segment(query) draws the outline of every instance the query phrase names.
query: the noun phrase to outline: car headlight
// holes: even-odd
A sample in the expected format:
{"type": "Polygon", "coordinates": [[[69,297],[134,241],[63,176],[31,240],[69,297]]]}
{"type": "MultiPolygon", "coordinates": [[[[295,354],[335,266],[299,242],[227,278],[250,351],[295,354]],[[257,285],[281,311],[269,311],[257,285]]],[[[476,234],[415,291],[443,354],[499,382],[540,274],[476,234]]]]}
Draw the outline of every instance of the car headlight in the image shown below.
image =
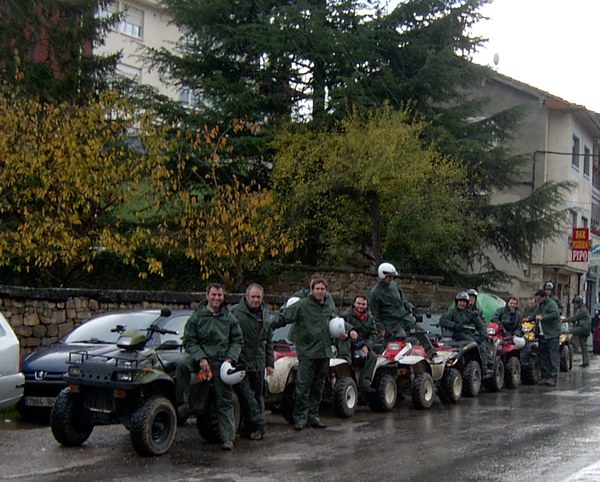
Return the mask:
{"type": "Polygon", "coordinates": [[[77,365],[73,365],[68,367],[68,375],[73,377],[77,377],[80,376],[81,372],[81,367],[77,365]]]}
{"type": "Polygon", "coordinates": [[[133,380],[133,372],[116,372],[115,377],[115,381],[122,382],[132,382],[133,380]]]}

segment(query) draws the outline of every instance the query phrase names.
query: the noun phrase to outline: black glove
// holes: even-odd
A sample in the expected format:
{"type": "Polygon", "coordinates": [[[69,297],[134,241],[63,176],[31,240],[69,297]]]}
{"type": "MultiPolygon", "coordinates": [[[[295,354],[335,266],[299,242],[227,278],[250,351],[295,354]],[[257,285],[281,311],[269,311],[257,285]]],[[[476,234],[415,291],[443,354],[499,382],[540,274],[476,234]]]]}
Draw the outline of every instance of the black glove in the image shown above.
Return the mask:
{"type": "Polygon", "coordinates": [[[453,327],[453,331],[456,332],[462,332],[463,330],[463,325],[460,323],[455,323],[453,327]]]}

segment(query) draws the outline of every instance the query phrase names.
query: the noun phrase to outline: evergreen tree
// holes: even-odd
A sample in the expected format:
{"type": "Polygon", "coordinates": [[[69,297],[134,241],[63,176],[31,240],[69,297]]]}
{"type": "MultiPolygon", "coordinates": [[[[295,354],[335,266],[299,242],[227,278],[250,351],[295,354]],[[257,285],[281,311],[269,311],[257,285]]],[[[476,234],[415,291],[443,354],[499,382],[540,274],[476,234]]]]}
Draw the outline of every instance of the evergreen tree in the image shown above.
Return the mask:
{"type": "MultiPolygon", "coordinates": [[[[498,275],[484,253],[491,246],[507,257],[519,261],[525,259],[534,243],[556,234],[556,220],[564,214],[555,208],[568,188],[567,184],[548,184],[520,203],[492,206],[487,202],[490,192],[510,186],[520,175],[521,158],[510,154],[504,146],[521,115],[520,109],[512,109],[490,118],[480,119],[481,101],[470,100],[468,95],[491,71],[471,63],[471,56],[484,40],[471,36],[469,27],[481,19],[479,9],[490,0],[405,0],[388,13],[374,0],[196,0],[162,0],[184,33],[174,53],[164,49],[152,52],[153,62],[178,85],[194,89],[202,100],[197,110],[189,113],[187,120],[191,125],[226,124],[237,117],[261,125],[261,136],[237,138],[236,151],[246,160],[260,166],[273,159],[271,136],[287,123],[301,122],[316,130],[334,132],[348,114],[368,115],[369,110],[387,104],[397,109],[408,110],[413,121],[427,124],[421,138],[425,146],[434,145],[444,157],[459,160],[467,173],[467,183],[461,205],[464,237],[440,256],[441,261],[455,255],[460,259],[476,260],[490,268],[490,275],[498,275]],[[543,202],[546,209],[540,217],[533,208],[543,202]]],[[[321,231],[313,233],[312,240],[321,246],[311,246],[304,261],[319,262],[313,255],[326,252],[327,228],[324,223],[321,231]]],[[[400,223],[385,252],[371,245],[375,264],[381,255],[390,257],[404,245],[392,242],[402,238],[400,223]]],[[[411,251],[403,249],[402,265],[410,265],[411,251]]],[[[441,263],[426,269],[442,271],[447,267],[441,263]]],[[[297,152],[297,162],[302,163],[302,152],[297,152]]]]}

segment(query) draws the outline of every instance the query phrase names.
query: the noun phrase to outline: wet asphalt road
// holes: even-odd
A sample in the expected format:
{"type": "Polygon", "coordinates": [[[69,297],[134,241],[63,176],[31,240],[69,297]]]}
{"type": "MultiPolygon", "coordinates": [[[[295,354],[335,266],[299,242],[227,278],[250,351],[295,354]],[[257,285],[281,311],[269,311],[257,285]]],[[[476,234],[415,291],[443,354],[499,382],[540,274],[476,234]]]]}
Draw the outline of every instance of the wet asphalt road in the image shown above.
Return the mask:
{"type": "Polygon", "coordinates": [[[131,447],[127,431],[121,426],[98,427],[82,448],[69,449],[61,447],[53,438],[48,427],[11,429],[11,424],[0,423],[0,480],[66,481],[127,479],[137,481],[194,480],[259,482],[308,480],[325,481],[396,480],[433,481],[599,481],[600,475],[600,357],[594,357],[590,368],[561,374],[558,388],[527,386],[494,394],[484,392],[476,399],[462,399],[457,405],[448,407],[437,402],[429,411],[414,410],[407,399],[400,401],[393,413],[373,414],[367,407],[361,407],[352,419],[339,420],[325,410],[321,419],[329,425],[325,430],[306,429],[298,433],[285,423],[281,415],[269,414],[268,434],[262,442],[240,440],[232,453],[222,452],[219,445],[207,445],[198,435],[193,420],[178,430],[176,439],[168,454],[154,458],[138,457],[131,447]]]}

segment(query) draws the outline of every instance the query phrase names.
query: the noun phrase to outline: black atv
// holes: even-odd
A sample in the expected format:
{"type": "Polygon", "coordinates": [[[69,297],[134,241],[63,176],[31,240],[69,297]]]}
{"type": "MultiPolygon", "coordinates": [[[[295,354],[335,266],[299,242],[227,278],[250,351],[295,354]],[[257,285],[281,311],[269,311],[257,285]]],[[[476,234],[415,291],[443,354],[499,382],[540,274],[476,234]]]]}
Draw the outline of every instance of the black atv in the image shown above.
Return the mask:
{"type": "MultiPolygon", "coordinates": [[[[120,333],[115,350],[101,355],[88,350],[69,353],[68,370],[64,377],[68,387],[61,391],[51,412],[51,429],[56,440],[64,446],[79,446],[88,439],[96,425],[121,423],[129,429],[131,442],[135,450],[142,455],[161,455],[168,451],[175,437],[177,422],[174,376],[176,368],[176,360],[167,360],[155,350],[146,348],[146,344],[154,333],[167,334],[178,334],[173,331],[154,326],[142,331],[124,331],[123,327],[118,326],[113,330],[120,333]]],[[[180,348],[176,343],[168,343],[175,348],[180,348]]]]}

